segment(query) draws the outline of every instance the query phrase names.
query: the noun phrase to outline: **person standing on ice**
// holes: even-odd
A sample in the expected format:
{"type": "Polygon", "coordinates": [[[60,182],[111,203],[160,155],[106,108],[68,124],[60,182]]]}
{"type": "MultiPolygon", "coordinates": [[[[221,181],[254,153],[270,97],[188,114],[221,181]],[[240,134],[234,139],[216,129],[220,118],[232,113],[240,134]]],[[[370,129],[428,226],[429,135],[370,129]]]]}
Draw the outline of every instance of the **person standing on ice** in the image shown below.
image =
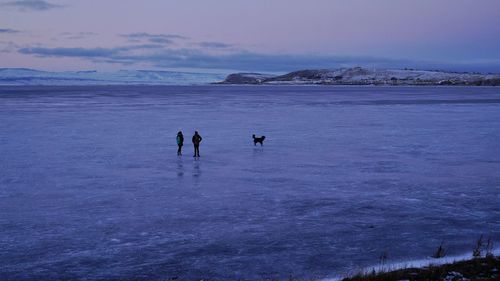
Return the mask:
{"type": "Polygon", "coordinates": [[[182,156],[182,148],[184,140],[184,139],[182,131],[179,131],[177,134],[176,140],[178,147],[177,155],[180,156],[182,156]]]}
{"type": "Polygon", "coordinates": [[[198,133],[196,130],[195,133],[192,138],[192,141],[194,145],[194,156],[192,157],[200,157],[199,152],[199,146],[202,140],[202,138],[198,133]]]}

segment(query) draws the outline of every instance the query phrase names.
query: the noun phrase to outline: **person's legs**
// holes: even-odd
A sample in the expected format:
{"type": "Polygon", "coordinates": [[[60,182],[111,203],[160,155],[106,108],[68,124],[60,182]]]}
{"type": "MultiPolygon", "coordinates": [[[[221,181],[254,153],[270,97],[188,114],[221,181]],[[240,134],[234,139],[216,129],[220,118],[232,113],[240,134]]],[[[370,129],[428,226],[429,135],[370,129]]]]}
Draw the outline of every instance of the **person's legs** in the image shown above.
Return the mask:
{"type": "Polygon", "coordinates": [[[194,157],[198,156],[197,155],[198,146],[196,145],[194,145],[194,157]]]}
{"type": "Polygon", "coordinates": [[[178,145],[178,149],[177,153],[179,156],[182,155],[182,146],[180,145],[178,145]]]}

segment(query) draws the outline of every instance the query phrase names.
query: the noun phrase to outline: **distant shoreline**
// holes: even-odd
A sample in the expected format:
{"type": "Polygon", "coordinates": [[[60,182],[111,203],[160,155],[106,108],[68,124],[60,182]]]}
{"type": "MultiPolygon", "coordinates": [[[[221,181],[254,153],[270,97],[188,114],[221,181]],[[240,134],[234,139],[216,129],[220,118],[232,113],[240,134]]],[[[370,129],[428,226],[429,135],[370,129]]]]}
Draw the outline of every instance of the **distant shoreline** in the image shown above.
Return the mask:
{"type": "Polygon", "coordinates": [[[350,86],[500,86],[500,74],[461,73],[457,72],[450,72],[435,70],[395,69],[369,69],[358,67],[352,68],[328,69],[309,69],[296,71],[281,75],[275,75],[255,73],[236,73],[228,75],[224,81],[214,83],[217,84],[246,85],[327,85],[350,86]]]}
{"type": "Polygon", "coordinates": [[[199,87],[257,87],[255,88],[264,87],[292,87],[296,88],[305,87],[303,88],[312,87],[339,88],[374,88],[372,89],[381,88],[496,88],[499,86],[487,86],[479,85],[481,86],[469,85],[384,85],[362,84],[358,85],[350,84],[337,84],[333,85],[329,84],[230,84],[211,83],[207,84],[181,85],[161,85],[139,84],[117,84],[103,85],[99,84],[95,85],[4,85],[0,84],[0,89],[17,88],[19,89],[24,88],[53,88],[57,89],[64,88],[114,88],[129,87],[138,88],[142,87],[147,88],[169,88],[176,87],[180,88],[199,87]]]}
{"type": "Polygon", "coordinates": [[[436,70],[397,69],[370,69],[358,67],[352,68],[326,69],[310,69],[295,71],[285,74],[237,73],[230,74],[224,73],[195,73],[168,71],[158,71],[146,70],[105,72],[91,71],[83,72],[79,71],[73,72],[52,72],[30,69],[0,68],[0,86],[195,86],[218,85],[260,85],[309,86],[313,85],[324,86],[500,86],[500,74],[492,74],[457,72],[451,72],[436,70]]]}

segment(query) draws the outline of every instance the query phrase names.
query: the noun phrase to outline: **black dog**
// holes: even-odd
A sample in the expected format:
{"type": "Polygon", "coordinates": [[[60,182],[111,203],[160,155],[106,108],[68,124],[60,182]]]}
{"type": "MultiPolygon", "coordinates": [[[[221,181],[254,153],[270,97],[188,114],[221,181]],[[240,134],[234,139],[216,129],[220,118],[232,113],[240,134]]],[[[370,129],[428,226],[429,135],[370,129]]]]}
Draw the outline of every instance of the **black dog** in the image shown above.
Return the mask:
{"type": "Polygon", "coordinates": [[[256,134],[252,135],[253,141],[255,146],[258,143],[262,144],[261,145],[262,147],[263,143],[264,139],[265,141],[265,136],[260,137],[256,137],[255,135],[256,134]]]}

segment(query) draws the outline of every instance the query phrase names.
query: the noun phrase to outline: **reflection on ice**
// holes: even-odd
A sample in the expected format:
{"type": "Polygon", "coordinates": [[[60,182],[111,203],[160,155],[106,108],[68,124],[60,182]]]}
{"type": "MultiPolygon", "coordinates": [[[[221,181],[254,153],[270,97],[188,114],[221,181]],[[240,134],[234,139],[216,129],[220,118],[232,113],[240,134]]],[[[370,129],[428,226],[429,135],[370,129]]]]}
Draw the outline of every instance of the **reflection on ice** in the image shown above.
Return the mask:
{"type": "Polygon", "coordinates": [[[184,169],[183,160],[180,158],[178,158],[177,161],[177,175],[180,179],[181,178],[184,176],[184,169]]]}
{"type": "Polygon", "coordinates": [[[201,175],[201,160],[198,158],[194,158],[193,163],[193,172],[192,174],[193,178],[197,181],[201,175]]]}

